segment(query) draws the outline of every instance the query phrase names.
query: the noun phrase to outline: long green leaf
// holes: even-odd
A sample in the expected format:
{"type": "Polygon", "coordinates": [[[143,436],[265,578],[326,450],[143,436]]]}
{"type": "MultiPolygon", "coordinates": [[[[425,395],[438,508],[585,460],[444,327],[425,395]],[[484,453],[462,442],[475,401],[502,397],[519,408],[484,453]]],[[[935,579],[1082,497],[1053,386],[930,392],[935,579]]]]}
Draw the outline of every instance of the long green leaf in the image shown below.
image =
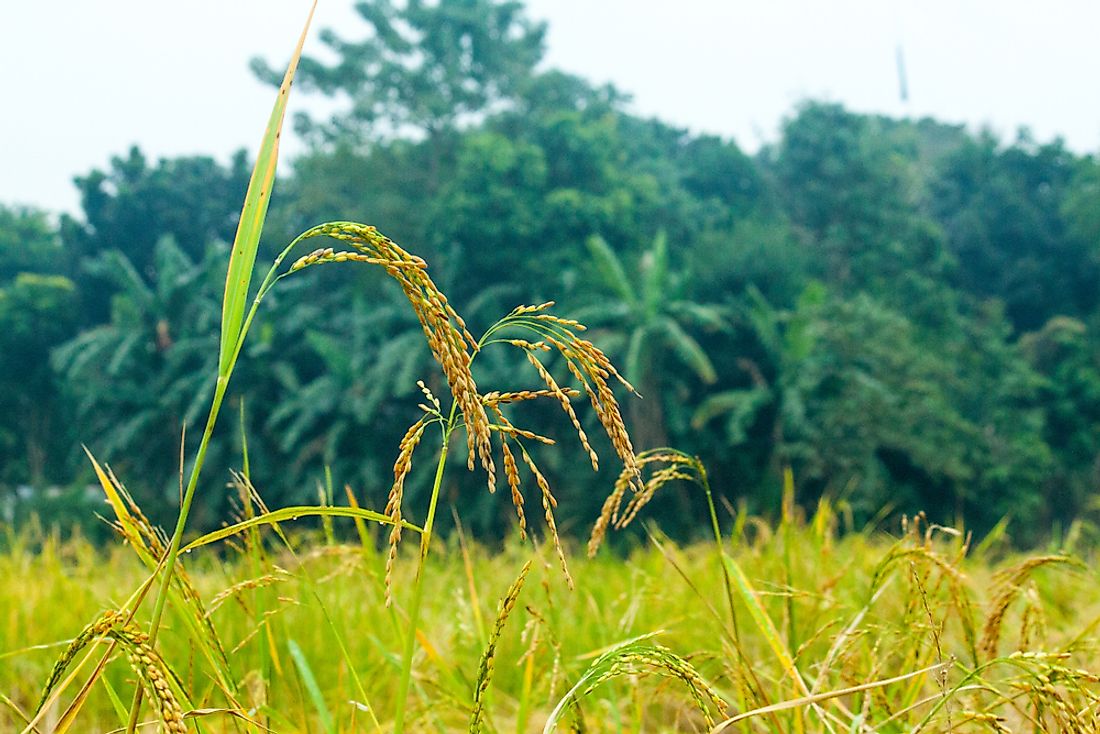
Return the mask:
{"type": "Polygon", "coordinates": [[[236,344],[240,336],[244,312],[260,238],[274,182],[282,127],[290,89],[316,5],[315,0],[283,80],[264,135],[249,184],[235,237],[227,275],[223,303],[222,326],[219,361],[219,376],[226,376],[230,371],[236,344]]]}
{"type": "MultiPolygon", "coordinates": [[[[306,506],[291,506],[259,515],[201,536],[182,548],[182,552],[188,552],[194,549],[232,536],[250,528],[262,525],[290,521],[307,516],[360,518],[386,524],[394,524],[388,516],[373,511],[350,507],[306,506]]],[[[402,522],[402,527],[420,533],[423,529],[410,523],[402,522]]]]}
{"type": "Polygon", "coordinates": [[[749,611],[751,616],[784,670],[792,679],[798,692],[803,695],[809,695],[810,693],[787,647],[771,619],[761,603],[755,590],[738,563],[731,556],[723,556],[735,587],[749,611]]]}
{"type": "Polygon", "coordinates": [[[296,666],[324,729],[327,734],[336,734],[336,727],[332,715],[325,702],[323,694],[303,652],[294,639],[288,639],[287,644],[291,656],[296,666]]]}
{"type": "Polygon", "coordinates": [[[674,320],[666,316],[659,319],[658,324],[665,334],[666,343],[670,346],[682,362],[691,369],[705,384],[714,384],[717,380],[717,372],[702,346],[692,337],[674,320]]]}
{"type": "Polygon", "coordinates": [[[125,726],[129,717],[129,712],[127,706],[122,700],[111,684],[108,676],[100,676],[100,680],[117,715],[122,726],[125,726]]]}
{"type": "Polygon", "coordinates": [[[620,298],[634,310],[638,309],[639,297],[626,274],[619,257],[607,242],[601,236],[595,235],[588,239],[586,243],[598,272],[606,285],[618,294],[620,298]]]}

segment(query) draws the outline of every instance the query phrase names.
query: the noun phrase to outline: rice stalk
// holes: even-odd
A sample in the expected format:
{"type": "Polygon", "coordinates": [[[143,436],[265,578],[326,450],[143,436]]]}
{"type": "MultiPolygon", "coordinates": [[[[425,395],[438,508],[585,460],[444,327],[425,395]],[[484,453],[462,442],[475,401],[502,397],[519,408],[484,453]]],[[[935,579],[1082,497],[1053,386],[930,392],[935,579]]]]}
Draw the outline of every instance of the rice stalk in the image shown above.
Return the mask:
{"type": "Polygon", "coordinates": [[[994,579],[994,594],[983,630],[979,649],[988,659],[995,658],[997,651],[1004,617],[1009,607],[1021,593],[1024,580],[1035,570],[1043,566],[1059,564],[1080,566],[1081,564],[1068,556],[1060,555],[1032,557],[998,573],[994,579]]]}
{"type": "MultiPolygon", "coordinates": [[[[646,451],[636,457],[632,467],[625,467],[619,474],[612,491],[606,499],[599,516],[591,532],[588,544],[588,556],[593,557],[602,543],[609,528],[622,529],[635,519],[638,514],[653,498],[658,490],[673,481],[687,481],[702,484],[706,473],[698,459],[675,449],[659,448],[646,451]],[[624,508],[622,504],[628,489],[633,489],[634,493],[624,508]]],[[[709,485],[704,487],[709,493],[709,485]]]]}
{"type": "Polygon", "coordinates": [[[644,452],[635,458],[634,469],[625,466],[603,506],[590,534],[587,550],[590,559],[597,553],[609,527],[622,528],[629,524],[660,488],[673,481],[686,481],[694,483],[703,489],[710,517],[717,562],[723,579],[732,631],[733,642],[738,654],[742,654],[740,635],[732,582],[725,560],[726,554],[709,479],[705,467],[699,458],[671,448],[656,448],[644,452]],[[635,493],[624,510],[621,505],[629,487],[635,487],[635,493]],[[639,491],[637,481],[642,477],[647,468],[651,474],[647,479],[642,479],[639,491]]]}
{"type": "Polygon", "coordinates": [[[552,493],[549,483],[524,447],[520,445],[521,456],[534,477],[537,485],[540,490],[545,522],[558,558],[561,571],[569,588],[574,589],[574,581],[569,571],[567,562],[558,531],[553,510],[557,505],[557,501],[552,493]]]}
{"type": "MultiPolygon", "coordinates": [[[[557,501],[546,478],[519,439],[552,444],[552,439],[513,425],[501,406],[541,397],[555,398],[568,417],[594,470],[599,460],[570,401],[584,392],[637,489],[641,487],[631,441],[609,381],[615,379],[633,391],[603,353],[590,342],[578,336],[585,326],[547,312],[552,303],[519,307],[495,325],[479,342],[473,338],[464,322],[428,274],[425,263],[370,226],[351,222],[330,222],[313,227],[297,237],[277,257],[259,287],[246,314],[245,306],[260,234],[270,194],[286,97],[301,50],[301,40],[284,79],[252,178],[230,260],[224,299],[218,377],[208,419],[187,486],[182,490],[180,514],[170,540],[143,524],[140,512],[107,494],[117,509],[121,530],[153,558],[163,552],[166,562],[150,625],[150,643],[155,641],[173,578],[182,579],[177,573],[178,554],[248,531],[252,543],[257,527],[270,524],[279,533],[279,523],[307,515],[320,516],[326,524],[334,515],[375,520],[391,525],[386,578],[386,601],[391,603],[394,561],[403,528],[419,530],[421,550],[414,588],[394,730],[401,731],[421,594],[421,571],[430,546],[432,527],[451,435],[457,427],[465,428],[468,469],[480,461],[490,492],[495,488],[496,469],[493,456],[492,433],[499,433],[513,502],[523,535],[527,531],[514,446],[518,448],[539,489],[545,520],[568,584],[572,584],[554,517],[557,501]],[[449,416],[444,418],[437,399],[425,393],[435,407],[421,406],[444,426],[443,444],[424,527],[419,529],[401,519],[404,482],[428,418],[414,424],[400,446],[385,515],[353,508],[319,507],[292,507],[253,515],[182,546],[182,537],[209,441],[243,343],[263,298],[281,279],[311,267],[338,262],[357,262],[381,267],[398,283],[421,325],[428,347],[444,373],[453,401],[449,416]],[[476,354],[491,341],[492,334],[505,328],[523,329],[539,337],[539,341],[503,340],[523,349],[545,388],[480,395],[470,368],[476,354]],[[583,390],[562,386],[534,355],[535,351],[557,352],[583,390]],[[317,236],[338,240],[352,249],[318,248],[282,270],[282,263],[297,246],[317,236]],[[487,418],[490,411],[498,418],[494,425],[487,418]]],[[[183,595],[199,613],[199,624],[210,626],[210,617],[185,580],[176,582],[184,585],[183,595]]],[[[131,708],[130,732],[135,728],[140,705],[140,694],[131,708]]]]}
{"type": "Polygon", "coordinates": [[[528,646],[515,664],[523,669],[522,689],[516,719],[516,734],[525,734],[528,730],[527,723],[529,715],[530,701],[534,683],[536,655],[544,646],[541,632],[545,629],[546,643],[552,654],[549,676],[549,698],[553,698],[561,673],[562,644],[557,638],[549,621],[532,605],[528,604],[525,609],[530,617],[521,634],[521,640],[528,646]]]}
{"type": "Polygon", "coordinates": [[[503,465],[506,479],[511,491],[511,496],[516,515],[521,540],[525,540],[527,524],[524,509],[524,498],[521,491],[521,480],[516,462],[507,440],[501,440],[501,446],[503,457],[503,465]]]}
{"type": "Polygon", "coordinates": [[[215,595],[211,600],[206,612],[206,616],[210,616],[222,606],[226,601],[248,591],[266,587],[286,581],[288,574],[280,569],[276,569],[277,573],[268,574],[243,580],[234,584],[215,595]]]}
{"type": "Polygon", "coordinates": [[[113,639],[124,652],[128,662],[152,700],[156,701],[157,712],[167,731],[176,734],[184,734],[187,730],[181,708],[170,685],[170,674],[164,662],[150,645],[150,637],[128,621],[127,615],[119,611],[109,610],[84,628],[80,634],[69,644],[55,663],[43,689],[36,711],[40,711],[73,660],[92,641],[105,638],[113,639]]]}
{"type": "MultiPolygon", "coordinates": [[[[372,226],[349,222],[329,222],[309,229],[296,239],[296,243],[322,235],[347,243],[371,261],[380,264],[402,289],[420,323],[433,356],[442,368],[452,395],[464,418],[467,429],[468,469],[473,469],[475,455],[480,459],[491,491],[495,486],[495,469],[491,449],[489,421],[470,368],[471,352],[478,350],[478,344],[469,333],[464,322],[427,273],[423,260],[408,253],[372,226]]],[[[287,274],[316,263],[321,259],[310,263],[296,262],[287,274]]]]}
{"type": "Polygon", "coordinates": [[[475,687],[474,702],[469,729],[470,734],[479,734],[483,728],[483,719],[485,715],[485,697],[491,681],[495,664],[496,648],[507,620],[515,606],[532,563],[528,560],[500,603],[497,616],[486,647],[480,662],[475,687]]]}
{"type": "Polygon", "coordinates": [[[588,695],[601,685],[618,677],[655,675],[677,679],[684,684],[709,727],[715,726],[711,710],[723,711],[727,706],[720,696],[699,674],[692,665],[666,647],[649,641],[659,633],[650,633],[617,643],[598,657],[552,710],[544,727],[543,734],[549,734],[555,730],[562,717],[570,710],[579,706],[580,699],[588,695]]]}
{"type": "Polygon", "coordinates": [[[396,561],[398,545],[401,538],[402,523],[401,506],[405,479],[411,468],[412,456],[423,434],[428,419],[422,418],[410,427],[400,442],[398,457],[393,467],[394,481],[390,491],[385,512],[392,524],[389,540],[389,549],[385,572],[385,597],[387,607],[392,603],[392,582],[394,565],[396,561]]]}
{"type": "Polygon", "coordinates": [[[479,342],[482,347],[492,343],[507,343],[522,350],[548,389],[559,401],[578,434],[581,443],[594,467],[598,467],[598,459],[579,423],[569,401],[570,394],[552,377],[535,356],[535,352],[556,350],[569,372],[580,385],[617,454],[632,478],[632,483],[638,483],[638,473],[633,445],[624,423],[618,403],[608,383],[608,379],[615,379],[631,393],[636,392],[599,348],[579,335],[586,327],[575,320],[560,317],[548,311],[555,303],[551,301],[532,306],[526,305],[519,306],[491,327],[479,342]],[[500,332],[523,331],[535,336],[535,341],[502,337],[500,332]]]}
{"type": "MultiPolygon", "coordinates": [[[[154,527],[123,485],[109,468],[103,469],[85,447],[85,452],[91,462],[116,517],[112,525],[132,548],[149,570],[154,573],[160,562],[168,553],[168,539],[159,528],[154,527]]],[[[197,641],[204,655],[212,664],[218,676],[219,683],[233,699],[236,689],[228,657],[206,608],[183,564],[179,563],[173,581],[173,587],[169,593],[180,609],[186,612],[181,617],[192,633],[192,639],[197,641]]]]}
{"type": "MultiPolygon", "coordinates": [[[[211,406],[187,487],[182,496],[178,518],[169,546],[160,586],[156,594],[150,628],[149,646],[154,647],[176,567],[177,557],[209,443],[236,362],[253,314],[246,321],[243,317],[254,264],[275,178],[281,132],[290,90],[316,5],[314,0],[295,50],[292,55],[270,116],[266,131],[262,139],[243,205],[228,267],[223,303],[217,380],[211,406]]],[[[133,700],[127,734],[134,732],[140,713],[142,689],[138,689],[133,700]]]]}

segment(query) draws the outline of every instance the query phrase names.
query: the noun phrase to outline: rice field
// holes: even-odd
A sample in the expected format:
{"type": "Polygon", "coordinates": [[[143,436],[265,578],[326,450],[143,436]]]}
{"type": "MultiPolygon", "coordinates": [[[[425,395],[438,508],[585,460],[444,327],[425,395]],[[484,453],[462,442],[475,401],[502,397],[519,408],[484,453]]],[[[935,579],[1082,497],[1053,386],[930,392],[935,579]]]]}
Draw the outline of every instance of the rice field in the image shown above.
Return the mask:
{"type": "MultiPolygon", "coordinates": [[[[679,547],[653,529],[626,554],[603,550],[593,559],[567,553],[575,588],[569,591],[551,545],[512,538],[503,548],[486,548],[458,535],[436,542],[424,571],[424,595],[406,724],[410,731],[772,732],[1095,731],[1100,593],[1087,563],[1068,554],[1016,555],[1001,535],[971,546],[963,536],[913,520],[903,533],[838,533],[839,518],[824,504],[809,521],[741,518],[723,538],[731,595],[713,542],[679,547]]],[[[409,593],[405,587],[418,565],[413,551],[401,553],[393,570],[395,603],[386,606],[384,537],[377,525],[364,527],[361,542],[341,542],[325,532],[284,534],[268,527],[219,549],[205,548],[186,555],[186,573],[197,599],[170,606],[157,649],[187,731],[392,732],[409,593]],[[226,657],[220,672],[199,638],[208,627],[226,657]]],[[[1,561],[0,731],[22,731],[39,703],[43,686],[69,641],[146,581],[149,571],[129,546],[98,550],[79,538],[63,540],[39,527],[8,532],[1,561]]],[[[107,654],[102,642],[81,668],[82,649],[69,666],[76,678],[46,704],[36,730],[54,731],[98,663],[105,661],[71,731],[125,731],[136,675],[123,643],[107,654]]]]}

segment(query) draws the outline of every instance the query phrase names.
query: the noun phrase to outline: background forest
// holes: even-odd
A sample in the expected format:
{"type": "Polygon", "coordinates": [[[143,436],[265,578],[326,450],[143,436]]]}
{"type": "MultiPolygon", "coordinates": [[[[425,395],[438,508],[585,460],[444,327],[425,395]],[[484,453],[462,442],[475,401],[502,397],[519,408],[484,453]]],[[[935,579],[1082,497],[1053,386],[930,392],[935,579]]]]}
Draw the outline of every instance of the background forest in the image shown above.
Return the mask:
{"type": "MultiPolygon", "coordinates": [[[[807,102],[792,111],[779,139],[750,157],[731,140],[697,135],[630,113],[627,94],[541,65],[546,27],[529,20],[519,3],[476,2],[363,6],[364,30],[322,34],[326,55],[302,60],[296,94],[331,96],[341,104],[334,117],[299,116],[296,128],[311,144],[278,182],[262,245],[269,256],[312,224],[331,219],[366,221],[427,259],[436,279],[477,334],[517,304],[557,299],[560,313],[582,319],[644,397],[626,405],[638,449],[669,445],[700,455],[720,496],[763,513],[777,510],[783,466],[792,466],[801,502],[827,495],[848,508],[855,524],[925,509],[933,519],[987,529],[1007,515],[1013,537],[1028,543],[1094,511],[1100,449],[1100,160],[1021,133],[1011,142],[942,122],[861,115],[834,104],[807,102]]],[[[176,515],[181,427],[202,420],[215,369],[224,269],[252,162],[244,151],[226,165],[206,156],[149,161],[136,147],[77,179],[83,210],[77,218],[14,205],[0,206],[0,518],[18,521],[31,513],[106,535],[82,442],[110,464],[155,523],[176,515]]],[[[211,450],[207,478],[227,477],[247,442],[253,480],[271,506],[315,500],[328,468],[335,485],[351,484],[370,507],[383,507],[392,479],[393,451],[422,400],[416,379],[441,388],[437,369],[400,291],[368,269],[325,268],[289,282],[265,304],[231,390],[243,425],[222,421],[211,450]]],[[[586,528],[615,477],[607,470],[594,477],[549,453],[542,464],[562,500],[562,525],[586,528]]],[[[483,480],[450,471],[444,496],[479,533],[505,533],[512,509],[464,486],[483,480]]],[[[706,511],[693,498],[671,491],[659,498],[665,530],[689,533],[706,511]]],[[[212,527],[229,514],[229,494],[211,491],[192,515],[196,527],[212,527]]],[[[510,371],[486,357],[487,384],[510,385],[510,371]]],[[[418,508],[429,485],[413,473],[407,492],[418,508]]],[[[259,77],[273,81],[283,58],[254,63],[259,77]]]]}

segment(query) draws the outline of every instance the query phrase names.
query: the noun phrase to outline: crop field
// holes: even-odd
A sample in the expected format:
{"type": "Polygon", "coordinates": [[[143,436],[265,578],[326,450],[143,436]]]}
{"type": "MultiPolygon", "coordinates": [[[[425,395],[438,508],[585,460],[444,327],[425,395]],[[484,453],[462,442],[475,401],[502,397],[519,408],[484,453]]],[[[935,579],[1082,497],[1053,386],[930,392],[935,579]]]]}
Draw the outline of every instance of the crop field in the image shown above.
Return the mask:
{"type": "MultiPolygon", "coordinates": [[[[976,544],[953,532],[911,520],[905,533],[837,533],[841,519],[825,504],[806,522],[795,515],[775,524],[744,517],[721,542],[678,547],[651,526],[649,539],[625,554],[603,549],[594,559],[568,554],[575,589],[569,590],[550,546],[512,538],[503,548],[487,549],[459,535],[437,543],[424,570],[424,594],[406,723],[411,731],[590,731],[594,732],[755,731],[1094,731],[1096,711],[1100,600],[1093,572],[1071,554],[1017,555],[1007,552],[1001,535],[976,544]]],[[[169,612],[154,659],[170,680],[166,693],[182,708],[187,731],[391,732],[415,558],[403,553],[393,571],[395,604],[385,606],[385,551],[377,549],[375,527],[363,526],[362,542],[340,543],[324,530],[287,536],[269,526],[251,529],[217,551],[205,547],[185,556],[189,586],[195,593],[169,612]]],[[[124,731],[136,678],[125,631],[73,653],[49,696],[42,689],[72,636],[144,583],[149,573],[130,546],[102,552],[79,538],[63,541],[39,528],[8,534],[0,564],[1,730],[22,731],[44,696],[47,700],[36,730],[52,731],[77,697],[87,696],[73,731],[124,731]],[[80,688],[98,664],[105,665],[88,691],[80,688]]]]}

